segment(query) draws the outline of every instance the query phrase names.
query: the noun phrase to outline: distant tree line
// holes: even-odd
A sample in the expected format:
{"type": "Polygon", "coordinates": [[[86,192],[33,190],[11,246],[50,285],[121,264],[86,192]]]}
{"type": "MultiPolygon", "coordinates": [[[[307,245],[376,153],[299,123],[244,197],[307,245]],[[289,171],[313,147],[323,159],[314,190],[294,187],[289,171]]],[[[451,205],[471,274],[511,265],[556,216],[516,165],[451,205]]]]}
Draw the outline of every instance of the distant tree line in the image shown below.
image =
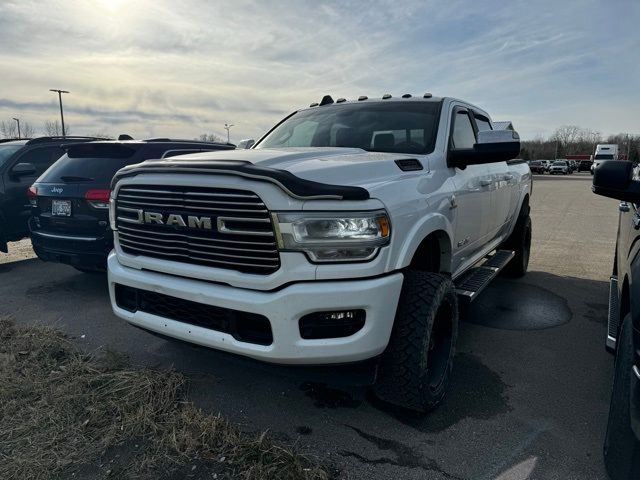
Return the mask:
{"type": "Polygon", "coordinates": [[[640,135],[622,133],[605,137],[600,132],[572,125],[566,125],[558,128],[552,135],[547,138],[540,136],[532,140],[521,141],[521,158],[525,160],[551,159],[564,158],[568,155],[593,155],[596,144],[618,144],[620,154],[626,154],[628,149],[630,161],[640,161],[640,135]]]}
{"type": "MultiPolygon", "coordinates": [[[[13,138],[18,139],[18,129],[17,122],[13,120],[8,121],[0,121],[0,138],[6,139],[13,138]]],[[[57,120],[51,121],[48,120],[42,123],[42,127],[40,130],[45,136],[61,136],[62,134],[61,124],[57,120]]],[[[20,121],[20,138],[33,138],[37,132],[35,127],[30,123],[26,121],[20,121]]],[[[70,133],[70,126],[65,122],[65,132],[68,136],[70,133]]]]}

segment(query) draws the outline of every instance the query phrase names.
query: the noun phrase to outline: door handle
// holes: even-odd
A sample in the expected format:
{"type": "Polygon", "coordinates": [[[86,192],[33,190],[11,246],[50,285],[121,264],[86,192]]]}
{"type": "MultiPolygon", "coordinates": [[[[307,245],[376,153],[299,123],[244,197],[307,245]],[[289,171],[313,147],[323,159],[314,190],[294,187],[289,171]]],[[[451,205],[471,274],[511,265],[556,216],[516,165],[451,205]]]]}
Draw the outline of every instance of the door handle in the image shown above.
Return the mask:
{"type": "Polygon", "coordinates": [[[482,180],[482,178],[479,182],[480,186],[486,187],[492,184],[492,181],[490,180],[482,180]]]}
{"type": "Polygon", "coordinates": [[[626,202],[620,202],[619,205],[619,211],[625,213],[630,211],[630,207],[628,203],[626,202]]]}

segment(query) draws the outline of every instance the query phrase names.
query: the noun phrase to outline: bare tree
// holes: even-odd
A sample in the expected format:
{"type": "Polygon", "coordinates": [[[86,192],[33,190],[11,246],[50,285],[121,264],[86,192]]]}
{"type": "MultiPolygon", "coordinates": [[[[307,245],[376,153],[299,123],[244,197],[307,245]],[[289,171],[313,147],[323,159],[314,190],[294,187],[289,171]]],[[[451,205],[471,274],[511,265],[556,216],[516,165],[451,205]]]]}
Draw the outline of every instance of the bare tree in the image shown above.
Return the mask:
{"type": "Polygon", "coordinates": [[[225,141],[220,137],[214,134],[201,134],[198,138],[198,140],[202,141],[211,142],[220,142],[224,143],[225,141]]]}
{"type": "MultiPolygon", "coordinates": [[[[58,120],[52,121],[48,120],[44,122],[43,127],[44,131],[47,136],[62,136],[62,130],[60,124],[58,120]]],[[[66,135],[69,135],[71,130],[68,124],[65,123],[65,131],[66,135]]]]}
{"type": "Polygon", "coordinates": [[[0,124],[0,134],[4,138],[17,138],[17,124],[13,121],[2,121],[0,124]]]}
{"type": "Polygon", "coordinates": [[[35,128],[29,122],[23,121],[25,122],[21,122],[21,137],[24,138],[32,138],[35,134],[35,128]]]}

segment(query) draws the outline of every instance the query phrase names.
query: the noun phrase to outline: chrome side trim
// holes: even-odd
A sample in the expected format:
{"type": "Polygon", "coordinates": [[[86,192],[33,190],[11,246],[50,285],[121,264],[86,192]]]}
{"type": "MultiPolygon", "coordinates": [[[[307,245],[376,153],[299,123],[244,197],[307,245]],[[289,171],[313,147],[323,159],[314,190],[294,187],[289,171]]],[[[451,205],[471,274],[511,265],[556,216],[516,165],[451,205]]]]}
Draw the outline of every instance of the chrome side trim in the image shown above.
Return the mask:
{"type": "Polygon", "coordinates": [[[32,234],[48,238],[51,238],[67,240],[84,241],[90,242],[99,240],[100,237],[89,237],[75,236],[55,234],[48,233],[36,231],[31,231],[32,234]]]}
{"type": "Polygon", "coordinates": [[[638,366],[634,365],[632,369],[634,373],[638,379],[639,381],[640,379],[640,368],[639,370],[638,366]]]}

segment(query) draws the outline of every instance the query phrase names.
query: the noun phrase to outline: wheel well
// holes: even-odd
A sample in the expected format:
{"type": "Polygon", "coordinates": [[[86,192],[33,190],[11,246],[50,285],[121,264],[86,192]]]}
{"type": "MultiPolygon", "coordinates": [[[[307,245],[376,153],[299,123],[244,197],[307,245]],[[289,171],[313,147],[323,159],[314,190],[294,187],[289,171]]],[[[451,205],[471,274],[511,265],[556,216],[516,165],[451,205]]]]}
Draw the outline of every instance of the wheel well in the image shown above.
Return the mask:
{"type": "Polygon", "coordinates": [[[521,217],[524,213],[528,214],[530,210],[529,205],[529,194],[526,194],[523,200],[521,208],[519,213],[521,217]]]}
{"type": "Polygon", "coordinates": [[[448,235],[444,230],[439,230],[429,234],[420,244],[413,256],[409,268],[412,270],[425,271],[435,273],[451,273],[451,243],[448,235]]]}
{"type": "Polygon", "coordinates": [[[620,301],[619,316],[620,314],[620,325],[624,318],[631,310],[630,298],[629,291],[629,286],[628,277],[625,277],[622,290],[620,301]]]}

